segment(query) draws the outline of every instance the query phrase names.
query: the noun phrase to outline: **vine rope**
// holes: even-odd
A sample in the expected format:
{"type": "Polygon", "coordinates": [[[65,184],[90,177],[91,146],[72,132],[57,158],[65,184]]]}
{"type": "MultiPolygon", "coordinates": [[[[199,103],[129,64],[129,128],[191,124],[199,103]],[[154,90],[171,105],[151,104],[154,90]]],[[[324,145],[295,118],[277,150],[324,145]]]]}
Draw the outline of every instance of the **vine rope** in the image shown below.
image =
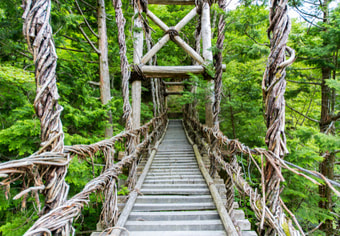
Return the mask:
{"type": "MultiPolygon", "coordinates": [[[[35,111],[41,122],[41,148],[36,154],[38,155],[44,152],[63,153],[64,147],[64,135],[60,118],[60,114],[63,109],[58,103],[59,95],[57,90],[56,79],[57,56],[52,36],[52,29],[50,23],[51,0],[26,0],[22,2],[24,11],[22,18],[24,19],[23,32],[27,42],[29,51],[32,53],[35,65],[36,95],[34,102],[35,111]]],[[[63,203],[66,199],[69,187],[64,180],[67,171],[67,167],[62,165],[61,166],[53,165],[49,166],[43,165],[41,170],[35,172],[37,184],[42,185],[42,182],[45,181],[44,195],[46,196],[43,212],[46,213],[63,203]],[[42,174],[38,177],[39,173],[47,173],[42,174]]]]}
{"type": "MultiPolygon", "coordinates": [[[[288,0],[273,0],[271,2],[269,18],[270,25],[267,31],[270,42],[270,47],[271,51],[269,55],[266,69],[263,78],[262,84],[263,98],[265,106],[265,117],[267,129],[265,140],[269,150],[273,152],[277,157],[281,158],[288,153],[286,146],[286,139],[284,130],[285,122],[285,102],[284,95],[286,86],[286,82],[285,78],[286,74],[285,68],[291,64],[294,60],[294,51],[288,47],[286,45],[291,27],[291,23],[288,14],[288,0]],[[288,60],[285,59],[286,50],[292,57],[288,60]]],[[[281,180],[278,176],[282,174],[278,164],[268,161],[265,168],[265,186],[262,187],[265,189],[266,200],[274,217],[278,219],[284,214],[279,200],[279,196],[282,190],[280,184],[281,180]]],[[[269,230],[265,230],[265,235],[270,235],[274,233],[269,230]]]]}

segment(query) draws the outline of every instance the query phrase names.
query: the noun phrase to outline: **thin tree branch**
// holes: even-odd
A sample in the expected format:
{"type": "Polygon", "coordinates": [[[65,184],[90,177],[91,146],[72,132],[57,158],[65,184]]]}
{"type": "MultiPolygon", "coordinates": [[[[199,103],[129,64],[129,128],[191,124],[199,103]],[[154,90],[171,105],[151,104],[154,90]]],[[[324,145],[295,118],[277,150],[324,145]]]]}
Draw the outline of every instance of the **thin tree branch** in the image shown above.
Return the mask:
{"type": "Polygon", "coordinates": [[[304,168],[294,164],[285,160],[283,160],[284,163],[288,165],[292,166],[298,169],[299,170],[309,174],[319,179],[321,179],[325,181],[325,182],[327,181],[333,185],[339,187],[340,187],[340,183],[337,182],[333,180],[331,180],[325,177],[321,174],[317,172],[311,171],[308,170],[304,168]]]}
{"type": "Polygon", "coordinates": [[[69,51],[79,52],[84,53],[88,53],[85,51],[77,49],[73,49],[64,47],[60,47],[56,46],[56,48],[69,51]]]}
{"type": "MultiPolygon", "coordinates": [[[[25,57],[29,58],[29,59],[33,60],[33,57],[28,54],[25,53],[16,49],[14,49],[14,51],[25,57]]],[[[4,45],[5,47],[6,45],[6,43],[4,43],[0,41],[0,44],[4,45]]],[[[29,53],[28,51],[27,53],[29,53]]]]}
{"type": "Polygon", "coordinates": [[[331,116],[331,120],[333,121],[337,121],[340,117],[340,111],[338,114],[331,116]]]}
{"type": "Polygon", "coordinates": [[[319,225],[310,231],[305,234],[308,235],[314,232],[320,228],[323,224],[325,222],[321,222],[319,225]]]}
{"type": "MultiPolygon", "coordinates": [[[[313,101],[313,98],[316,92],[316,90],[315,88],[313,94],[312,99],[310,99],[309,105],[307,111],[306,110],[306,115],[307,117],[310,110],[311,106],[311,105],[313,101]]],[[[301,124],[302,126],[306,118],[304,117],[302,122],[301,124]]]]}
{"type": "Polygon", "coordinates": [[[286,80],[293,83],[304,84],[310,84],[317,85],[321,85],[321,83],[313,82],[298,81],[290,80],[286,80]]]}
{"type": "Polygon", "coordinates": [[[85,32],[81,26],[82,25],[78,25],[78,27],[83,35],[87,41],[95,51],[99,56],[101,53],[95,46],[88,37],[85,32]]]}
{"type": "Polygon", "coordinates": [[[89,43],[85,40],[80,40],[66,35],[62,35],[62,37],[64,37],[72,41],[79,43],[89,43]]]}
{"type": "Polygon", "coordinates": [[[310,21],[298,11],[297,13],[307,22],[312,25],[320,29],[324,29],[324,28],[319,26],[319,25],[316,24],[311,21],[310,21]]]}
{"type": "Polygon", "coordinates": [[[310,70],[321,69],[318,67],[314,67],[310,68],[286,68],[289,70],[310,70]]]}
{"type": "Polygon", "coordinates": [[[319,123],[321,122],[317,120],[309,117],[298,111],[291,107],[287,104],[286,103],[286,107],[287,107],[293,111],[299,114],[308,119],[317,123],[319,123]]]}
{"type": "Polygon", "coordinates": [[[271,46],[267,43],[259,43],[256,39],[251,36],[245,31],[244,30],[244,34],[247,36],[257,44],[262,46],[266,46],[269,47],[271,46]]]}
{"type": "Polygon", "coordinates": [[[83,0],[79,0],[86,5],[94,10],[96,10],[98,9],[87,2],[83,0]]]}
{"type": "Polygon", "coordinates": [[[99,35],[95,33],[93,29],[91,27],[83,13],[83,12],[80,7],[77,0],[75,0],[76,5],[78,10],[82,16],[87,27],[88,27],[92,34],[98,38],[99,38],[99,35]]]}
{"type": "Polygon", "coordinates": [[[305,12],[301,10],[296,6],[293,7],[302,14],[306,15],[307,16],[311,17],[321,20],[324,18],[319,17],[316,15],[310,14],[305,12]]]}

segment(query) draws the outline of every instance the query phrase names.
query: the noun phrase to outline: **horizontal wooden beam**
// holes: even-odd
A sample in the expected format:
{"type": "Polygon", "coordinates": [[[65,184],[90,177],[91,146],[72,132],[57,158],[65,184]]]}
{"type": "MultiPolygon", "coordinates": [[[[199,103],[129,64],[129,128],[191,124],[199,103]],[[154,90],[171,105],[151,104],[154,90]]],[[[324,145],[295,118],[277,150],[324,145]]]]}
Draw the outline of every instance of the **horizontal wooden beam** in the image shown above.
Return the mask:
{"type": "Polygon", "coordinates": [[[148,3],[148,4],[152,4],[167,5],[195,5],[195,0],[149,0],[148,3]]]}
{"type": "MultiPolygon", "coordinates": [[[[194,74],[200,74],[204,73],[205,69],[204,67],[200,65],[184,66],[151,66],[145,65],[141,67],[141,69],[145,77],[150,78],[175,78],[173,77],[180,78],[185,78],[189,76],[189,73],[194,74]]],[[[225,63],[222,66],[224,72],[226,68],[226,67],[225,63]]]]}
{"type": "Polygon", "coordinates": [[[199,65],[195,66],[142,66],[141,69],[146,78],[164,78],[183,77],[188,77],[188,73],[196,74],[200,74],[204,72],[204,67],[199,65]]]}
{"type": "Polygon", "coordinates": [[[186,84],[182,81],[180,82],[167,82],[163,81],[164,85],[175,86],[182,86],[186,84]]]}
{"type": "Polygon", "coordinates": [[[184,92],[183,91],[177,92],[179,91],[175,92],[169,92],[171,91],[167,92],[166,91],[165,96],[172,95],[183,95],[184,92]]]}

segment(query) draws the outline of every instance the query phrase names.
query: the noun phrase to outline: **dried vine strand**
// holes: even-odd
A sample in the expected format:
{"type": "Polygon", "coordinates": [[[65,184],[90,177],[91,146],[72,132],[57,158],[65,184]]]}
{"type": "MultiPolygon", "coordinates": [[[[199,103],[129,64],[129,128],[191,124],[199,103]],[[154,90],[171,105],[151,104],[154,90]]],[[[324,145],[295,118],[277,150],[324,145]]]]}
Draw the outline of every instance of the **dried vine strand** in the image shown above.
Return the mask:
{"type": "MultiPolygon", "coordinates": [[[[160,133],[164,132],[165,125],[167,121],[165,113],[160,116],[154,118],[146,124],[138,129],[139,132],[143,132],[151,126],[153,126],[152,132],[139,144],[136,147],[132,153],[125,157],[120,161],[104,171],[101,175],[87,183],[82,191],[60,206],[54,209],[37,220],[34,224],[24,235],[25,236],[37,235],[39,233],[44,233],[50,235],[55,231],[62,228],[70,222],[71,224],[75,218],[79,216],[83,207],[90,202],[89,196],[93,193],[104,191],[108,191],[112,194],[110,198],[106,199],[105,198],[104,211],[102,211],[101,219],[105,221],[109,226],[115,223],[118,212],[117,203],[117,192],[116,183],[118,176],[122,171],[123,167],[131,164],[151,142],[158,138],[160,133]],[[160,121],[156,127],[156,119],[160,121]]],[[[70,236],[71,232],[65,234],[70,236]]],[[[136,133],[137,129],[132,131],[136,133]]]]}
{"type": "MultiPolygon", "coordinates": [[[[52,36],[52,29],[50,23],[51,0],[25,0],[23,3],[24,12],[23,16],[24,22],[23,29],[23,33],[27,41],[29,50],[32,54],[35,65],[36,95],[34,102],[34,106],[36,113],[40,120],[41,124],[41,149],[36,153],[39,154],[45,152],[63,153],[64,147],[64,136],[60,115],[62,108],[58,103],[59,95],[57,90],[56,79],[57,56],[52,36]]],[[[68,192],[68,186],[64,180],[67,170],[67,166],[59,166],[54,165],[50,166],[45,166],[39,171],[42,173],[47,173],[44,178],[45,182],[45,186],[44,193],[46,197],[43,212],[46,213],[63,203],[66,199],[68,192]]]]}
{"type": "Polygon", "coordinates": [[[127,50],[126,47],[126,43],[124,29],[125,23],[126,21],[123,14],[122,9],[122,4],[121,0],[113,0],[113,5],[115,9],[115,16],[116,22],[118,29],[118,40],[120,51],[119,50],[121,63],[122,84],[123,102],[124,100],[123,109],[124,117],[126,121],[126,130],[130,130],[132,127],[131,106],[129,100],[129,84],[130,72],[129,65],[126,54],[127,50]]]}
{"type": "MultiPolygon", "coordinates": [[[[219,20],[218,27],[218,35],[216,45],[217,51],[214,55],[215,72],[215,76],[214,81],[215,79],[214,88],[214,93],[215,97],[213,107],[213,122],[213,126],[216,131],[219,130],[219,123],[218,116],[220,112],[220,107],[222,88],[222,75],[223,71],[222,66],[222,57],[223,45],[225,37],[225,36],[224,32],[226,23],[225,22],[225,16],[221,15],[219,20]]],[[[227,5],[226,0],[219,0],[218,3],[220,8],[224,11],[226,11],[226,7],[227,5]]]]}
{"type": "MultiPolygon", "coordinates": [[[[267,32],[270,40],[270,47],[271,51],[269,55],[266,69],[264,74],[262,83],[263,97],[265,105],[265,115],[267,130],[265,140],[269,150],[273,152],[276,156],[283,157],[288,151],[286,147],[286,139],[284,130],[285,120],[285,102],[284,95],[286,86],[286,82],[285,78],[286,74],[285,68],[293,62],[295,56],[291,55],[290,59],[286,61],[285,56],[286,51],[293,55],[293,50],[286,47],[286,45],[291,26],[290,20],[288,14],[288,0],[273,0],[271,3],[269,19],[270,25],[267,32]]],[[[280,180],[277,175],[281,173],[281,171],[278,164],[267,160],[265,172],[266,184],[266,201],[268,204],[272,213],[278,221],[285,217],[279,200],[279,196],[281,191],[280,180]]],[[[272,235],[275,233],[270,229],[265,229],[265,235],[272,235]]],[[[293,233],[300,233],[292,228],[293,233]]]]}
{"type": "MultiPolygon", "coordinates": [[[[283,214],[276,216],[272,213],[269,207],[263,204],[263,200],[264,198],[259,195],[259,191],[252,189],[247,182],[243,179],[241,171],[242,171],[234,157],[233,161],[230,164],[224,161],[221,157],[221,151],[210,150],[222,169],[226,170],[226,171],[239,191],[250,197],[250,202],[257,218],[260,222],[265,216],[264,224],[267,228],[267,231],[271,231],[272,235],[286,235],[288,232],[282,229],[289,229],[290,234],[295,235],[300,235],[301,229],[298,223],[289,210],[287,211],[292,217],[299,231],[294,228],[291,221],[283,214]],[[285,228],[288,224],[289,228],[285,228]]],[[[267,161],[276,165],[281,168],[285,168],[294,173],[302,176],[316,184],[320,184],[310,177],[298,172],[287,165],[284,160],[277,156],[271,151],[260,148],[251,149],[237,140],[229,139],[220,131],[214,131],[214,129],[201,124],[199,121],[185,112],[185,123],[192,131],[196,136],[198,131],[207,140],[212,140],[209,142],[216,142],[212,139],[219,139],[228,152],[228,156],[233,156],[242,153],[251,157],[251,160],[258,166],[255,160],[252,156],[253,154],[265,157],[267,161]]],[[[328,181],[324,181],[328,186],[332,186],[333,191],[339,196],[340,196],[339,192],[335,190],[332,184],[336,184],[338,187],[338,183],[328,181]]],[[[314,176],[323,180],[326,178],[318,173],[318,175],[314,173],[314,176]]],[[[299,171],[303,171],[309,174],[313,174],[313,172],[298,168],[295,166],[299,171]]],[[[211,147],[210,143],[203,144],[206,148],[206,149],[211,147]]],[[[204,139],[201,137],[195,139],[202,143],[204,139]]],[[[278,179],[283,180],[282,176],[279,172],[278,179]]],[[[260,173],[264,176],[264,172],[259,168],[260,173]]],[[[282,200],[278,197],[280,204],[282,200]]]]}

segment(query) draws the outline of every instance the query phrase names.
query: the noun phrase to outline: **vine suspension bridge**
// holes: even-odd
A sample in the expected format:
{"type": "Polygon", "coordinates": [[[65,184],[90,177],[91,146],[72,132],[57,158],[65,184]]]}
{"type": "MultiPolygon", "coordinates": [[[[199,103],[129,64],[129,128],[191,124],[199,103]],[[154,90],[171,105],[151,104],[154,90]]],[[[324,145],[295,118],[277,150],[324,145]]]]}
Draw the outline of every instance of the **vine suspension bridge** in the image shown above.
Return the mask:
{"type": "MultiPolygon", "coordinates": [[[[268,33],[271,49],[262,84],[267,128],[266,141],[268,149],[248,147],[237,140],[229,139],[219,129],[219,116],[222,85],[222,74],[225,67],[222,63],[222,53],[225,27],[224,14],[220,16],[218,23],[217,51],[213,56],[211,37],[210,13],[212,0],[134,0],[134,27],[141,29],[134,32],[134,50],[133,65],[128,65],[124,29],[125,22],[121,0],[113,0],[116,16],[120,53],[124,107],[125,131],[115,136],[90,145],[64,146],[64,135],[60,118],[62,108],[58,103],[56,76],[57,59],[50,22],[51,0],[25,0],[23,5],[24,33],[35,63],[37,90],[34,106],[41,123],[41,149],[29,157],[0,164],[0,178],[7,193],[14,181],[22,181],[25,189],[13,198],[18,199],[31,194],[35,197],[41,216],[24,235],[75,235],[72,224],[89,200],[92,193],[102,193],[104,197],[102,210],[97,231],[91,235],[255,235],[305,235],[295,217],[280,198],[282,176],[281,169],[285,168],[319,185],[310,175],[320,179],[340,197],[334,186],[340,187],[339,183],[329,180],[319,173],[306,170],[282,159],[287,152],[284,129],[285,115],[285,68],[294,62],[295,52],[286,45],[290,28],[290,20],[287,14],[287,0],[275,0],[271,2],[268,33]],[[201,124],[197,115],[196,102],[183,106],[183,120],[168,120],[167,97],[179,93],[167,91],[166,87],[184,84],[178,80],[188,79],[189,74],[202,74],[213,92],[206,97],[205,124],[201,124]],[[104,167],[100,175],[88,182],[82,191],[68,199],[69,185],[64,181],[70,161],[76,156],[82,160],[91,162],[98,152],[105,157],[104,167]],[[155,54],[170,40],[182,48],[193,60],[193,64],[185,66],[157,66],[155,54]],[[165,4],[192,5],[192,10],[174,26],[168,26],[148,9],[148,4],[165,4]],[[154,118],[144,125],[140,125],[141,103],[141,83],[143,79],[151,81],[154,106],[154,118]],[[261,175],[261,189],[254,188],[247,182],[236,158],[240,154],[248,157],[261,175]],[[243,212],[234,201],[234,189],[249,199],[249,204],[257,220],[257,233],[251,227],[243,212]],[[118,177],[127,168],[129,195],[123,209],[119,208],[117,191],[118,177]],[[195,32],[196,44],[192,47],[181,38],[179,33],[183,27],[196,17],[198,19],[195,32]],[[151,41],[150,29],[144,16],[155,23],[165,34],[154,46],[151,41]],[[118,162],[115,147],[118,143],[126,147],[124,157],[118,162]],[[43,209],[39,199],[40,193],[46,197],[43,209]],[[176,78],[176,82],[162,82],[163,78],[176,78]],[[131,82],[132,106],[129,101],[129,86],[131,82]],[[214,74],[207,73],[213,64],[214,74]],[[146,42],[147,52],[142,51],[146,42]]],[[[228,3],[224,0],[217,0],[221,12],[226,12],[228,3]]],[[[189,91],[195,92],[194,84],[189,91]]]]}

